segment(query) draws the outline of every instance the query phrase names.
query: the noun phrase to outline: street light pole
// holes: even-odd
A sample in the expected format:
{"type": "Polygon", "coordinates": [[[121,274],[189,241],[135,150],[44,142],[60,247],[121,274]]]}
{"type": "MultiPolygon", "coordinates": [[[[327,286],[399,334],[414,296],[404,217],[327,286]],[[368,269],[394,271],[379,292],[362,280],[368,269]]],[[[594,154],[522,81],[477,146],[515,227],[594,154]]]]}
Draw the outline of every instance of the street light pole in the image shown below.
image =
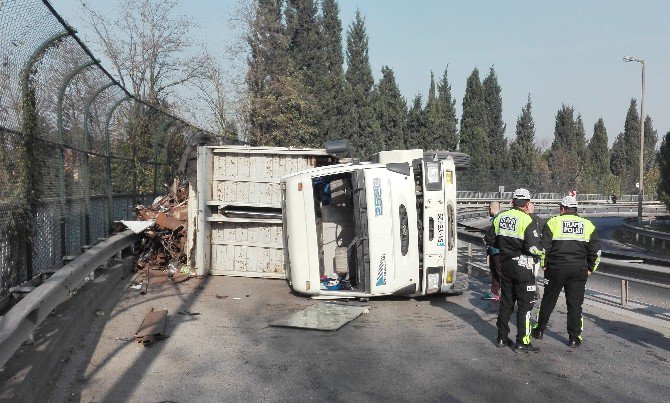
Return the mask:
{"type": "Polygon", "coordinates": [[[646,64],[644,60],[635,58],[628,56],[624,56],[623,60],[626,62],[637,62],[642,64],[642,92],[640,104],[641,108],[640,117],[641,121],[640,142],[639,167],[639,177],[638,200],[638,225],[642,225],[642,212],[643,208],[642,206],[644,194],[644,184],[643,180],[644,170],[644,131],[645,123],[644,106],[645,84],[645,70],[646,64]]]}

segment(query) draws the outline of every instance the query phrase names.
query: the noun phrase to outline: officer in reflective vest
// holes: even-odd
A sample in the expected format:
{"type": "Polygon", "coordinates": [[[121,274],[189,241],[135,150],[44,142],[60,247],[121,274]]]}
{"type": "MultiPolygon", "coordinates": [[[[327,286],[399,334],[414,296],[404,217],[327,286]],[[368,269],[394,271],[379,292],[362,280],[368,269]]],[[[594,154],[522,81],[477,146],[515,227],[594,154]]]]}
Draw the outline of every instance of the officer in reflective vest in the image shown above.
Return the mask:
{"type": "Polygon", "coordinates": [[[596,233],[594,225],[588,220],[577,215],[577,200],[571,196],[565,196],[560,203],[560,215],[549,219],[543,229],[542,234],[541,245],[547,253],[544,260],[545,266],[545,276],[546,284],[537,319],[538,323],[534,327],[532,331],[533,338],[542,339],[551,314],[557,302],[561,290],[565,290],[565,295],[567,307],[567,330],[569,337],[568,346],[575,348],[581,345],[583,325],[582,310],[586,283],[589,275],[598,269],[601,253],[599,240],[596,233]]]}
{"type": "Polygon", "coordinates": [[[493,221],[492,226],[486,236],[487,245],[491,245],[499,249],[502,268],[500,305],[497,323],[498,335],[496,342],[498,347],[512,346],[512,342],[508,336],[510,330],[509,321],[516,302],[517,305],[517,334],[514,346],[515,351],[530,352],[540,351],[530,343],[531,328],[530,323],[530,313],[534,305],[536,289],[534,271],[534,256],[542,256],[539,243],[540,239],[539,229],[534,219],[528,214],[530,206],[530,192],[525,189],[516,189],[512,201],[513,208],[497,215],[493,221]]]}

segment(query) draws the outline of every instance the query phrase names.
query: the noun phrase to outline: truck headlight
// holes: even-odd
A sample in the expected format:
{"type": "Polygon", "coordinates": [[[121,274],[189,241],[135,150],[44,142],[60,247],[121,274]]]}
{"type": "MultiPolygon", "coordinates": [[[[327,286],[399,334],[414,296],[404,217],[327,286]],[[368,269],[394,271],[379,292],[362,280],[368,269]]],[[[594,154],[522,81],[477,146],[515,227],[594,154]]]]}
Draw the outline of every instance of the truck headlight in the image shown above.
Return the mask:
{"type": "Polygon", "coordinates": [[[429,273],[427,277],[427,289],[431,292],[437,292],[435,291],[439,289],[439,274],[437,273],[429,273]]]}
{"type": "Polygon", "coordinates": [[[427,162],[426,164],[427,178],[427,182],[431,184],[434,184],[439,183],[439,167],[438,163],[434,162],[427,162]]]}
{"type": "Polygon", "coordinates": [[[426,161],[425,164],[426,189],[432,191],[442,190],[442,181],[439,161],[426,161]]]}

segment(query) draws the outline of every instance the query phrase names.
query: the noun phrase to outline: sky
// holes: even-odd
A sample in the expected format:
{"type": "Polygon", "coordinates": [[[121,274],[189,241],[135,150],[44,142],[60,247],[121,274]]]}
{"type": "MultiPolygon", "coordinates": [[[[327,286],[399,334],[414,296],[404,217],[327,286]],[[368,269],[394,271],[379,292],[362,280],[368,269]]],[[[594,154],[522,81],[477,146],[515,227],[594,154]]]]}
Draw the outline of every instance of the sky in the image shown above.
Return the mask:
{"type": "MultiPolygon", "coordinates": [[[[537,0],[496,1],[492,0],[339,0],[345,40],[347,29],[358,9],[365,19],[369,42],[370,63],[376,80],[381,77],[381,67],[386,66],[393,68],[400,90],[410,106],[415,94],[427,95],[431,70],[438,80],[447,67],[459,118],[467,78],[476,66],[482,80],[493,66],[503,93],[503,120],[507,123],[506,137],[513,139],[517,119],[530,94],[532,102],[537,144],[547,148],[552,141],[556,113],[562,104],[571,105],[582,117],[588,139],[592,135],[594,122],[603,117],[610,144],[622,129],[631,98],[641,98],[641,63],[623,63],[623,56],[629,55],[646,61],[645,114],[651,117],[660,139],[670,128],[670,2],[661,0],[625,1],[621,0],[559,1],[537,0]]],[[[226,50],[232,44],[239,43],[239,24],[234,23],[240,0],[182,0],[178,10],[197,24],[193,36],[232,71],[240,71],[244,59],[229,60],[226,50]]],[[[69,23],[79,30],[80,37],[87,43],[94,42],[94,36],[80,17],[80,0],[50,0],[54,7],[69,23]]],[[[114,13],[114,0],[88,0],[89,6],[98,11],[114,13]]]]}

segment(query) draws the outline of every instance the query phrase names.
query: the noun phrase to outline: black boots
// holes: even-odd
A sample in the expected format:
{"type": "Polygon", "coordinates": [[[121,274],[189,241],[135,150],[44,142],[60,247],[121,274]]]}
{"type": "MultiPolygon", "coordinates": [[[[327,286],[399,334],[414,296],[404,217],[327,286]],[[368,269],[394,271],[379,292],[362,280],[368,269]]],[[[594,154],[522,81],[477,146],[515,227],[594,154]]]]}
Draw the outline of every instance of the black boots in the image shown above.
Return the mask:
{"type": "Polygon", "coordinates": [[[508,338],[502,338],[498,337],[496,340],[496,346],[499,348],[507,347],[511,347],[513,344],[512,340],[511,340],[508,338]]]}
{"type": "Polygon", "coordinates": [[[542,330],[538,328],[533,328],[531,331],[531,333],[532,337],[536,339],[541,340],[543,339],[543,330],[542,330]]]}
{"type": "Polygon", "coordinates": [[[515,347],[514,348],[515,352],[527,352],[525,353],[532,352],[539,352],[540,348],[539,347],[535,347],[531,344],[530,343],[526,344],[516,343],[515,347]]]}
{"type": "Polygon", "coordinates": [[[581,337],[577,336],[578,337],[570,337],[568,344],[568,346],[572,348],[576,348],[580,346],[581,344],[581,337]]]}

